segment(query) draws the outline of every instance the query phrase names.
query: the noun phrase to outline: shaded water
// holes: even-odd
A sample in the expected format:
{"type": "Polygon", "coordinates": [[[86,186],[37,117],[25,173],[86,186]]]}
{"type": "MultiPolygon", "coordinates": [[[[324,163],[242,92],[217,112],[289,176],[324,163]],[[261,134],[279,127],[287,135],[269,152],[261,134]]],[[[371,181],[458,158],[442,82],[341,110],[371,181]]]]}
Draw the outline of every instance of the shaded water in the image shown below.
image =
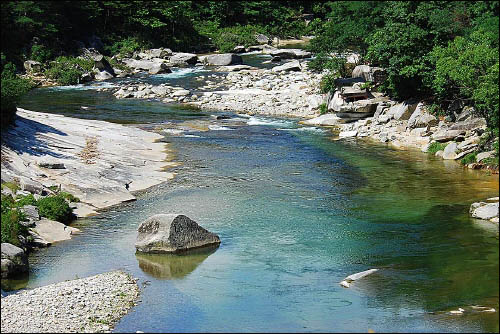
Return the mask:
{"type": "Polygon", "coordinates": [[[56,95],[52,90],[37,90],[25,99],[22,108],[128,123],[151,123],[142,127],[165,127],[180,130],[167,132],[164,138],[180,163],[175,179],[138,196],[138,201],[113,208],[96,217],[79,221],[74,224],[84,232],[73,239],[32,254],[29,288],[121,268],[139,278],[142,286],[141,302],[114,328],[116,332],[152,331],[190,332],[225,331],[321,332],[412,331],[481,332],[498,331],[498,313],[451,316],[439,312],[469,305],[486,305],[498,308],[498,230],[468,218],[470,202],[498,195],[498,180],[481,172],[464,169],[454,162],[444,162],[415,151],[395,151],[384,145],[352,140],[334,141],[329,130],[299,127],[295,121],[233,115],[233,119],[217,121],[207,113],[175,108],[153,101],[114,100],[109,94],[90,90],[59,90],[56,95]],[[222,243],[219,248],[182,256],[136,256],[134,246],[137,226],[145,218],[156,213],[183,213],[220,236],[222,243]],[[374,267],[382,270],[344,289],[338,283],[347,275],[374,267]],[[90,106],[89,110],[80,109],[81,105],[90,106]]]}

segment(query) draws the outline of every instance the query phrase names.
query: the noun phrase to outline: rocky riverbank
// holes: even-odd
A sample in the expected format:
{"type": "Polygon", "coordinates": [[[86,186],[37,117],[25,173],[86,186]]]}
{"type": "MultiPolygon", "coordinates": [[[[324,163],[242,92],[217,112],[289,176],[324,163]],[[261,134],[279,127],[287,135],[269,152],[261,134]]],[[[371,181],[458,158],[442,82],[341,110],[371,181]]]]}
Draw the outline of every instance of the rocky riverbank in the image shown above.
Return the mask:
{"type": "Polygon", "coordinates": [[[29,272],[25,253],[34,248],[46,247],[56,242],[71,239],[73,235],[81,232],[76,228],[67,226],[68,221],[64,221],[58,218],[47,219],[37,203],[46,200],[52,200],[51,212],[64,209],[55,199],[69,202],[69,210],[77,217],[85,217],[97,214],[98,210],[135,199],[133,193],[164,182],[172,178],[173,174],[163,170],[168,166],[165,143],[156,142],[162,135],[131,127],[101,121],[77,119],[63,116],[18,109],[15,125],[2,133],[1,159],[2,203],[2,211],[10,203],[19,208],[2,214],[16,215],[19,210],[25,217],[18,222],[2,221],[2,232],[9,233],[9,238],[2,236],[2,240],[7,239],[21,248],[6,242],[2,242],[2,279],[29,272]],[[63,200],[54,194],[64,194],[68,196],[63,200]],[[29,198],[29,203],[16,205],[29,198]],[[15,224],[23,225],[16,228],[15,224]]]}
{"type": "Polygon", "coordinates": [[[51,187],[57,187],[79,198],[80,216],[86,216],[97,210],[135,199],[132,192],[143,190],[172,178],[172,174],[162,170],[168,165],[166,161],[165,144],[156,142],[161,135],[136,128],[102,121],[78,119],[57,115],[18,109],[15,125],[4,133],[2,145],[2,169],[1,174],[2,182],[18,182],[20,190],[40,195],[51,192],[51,187]]]}
{"type": "Polygon", "coordinates": [[[135,279],[120,270],[94,276],[53,284],[30,290],[24,290],[18,293],[1,298],[1,333],[21,333],[38,332],[55,333],[82,332],[86,333],[99,332],[110,332],[119,319],[127,313],[137,302],[139,294],[139,288],[135,279]]]}

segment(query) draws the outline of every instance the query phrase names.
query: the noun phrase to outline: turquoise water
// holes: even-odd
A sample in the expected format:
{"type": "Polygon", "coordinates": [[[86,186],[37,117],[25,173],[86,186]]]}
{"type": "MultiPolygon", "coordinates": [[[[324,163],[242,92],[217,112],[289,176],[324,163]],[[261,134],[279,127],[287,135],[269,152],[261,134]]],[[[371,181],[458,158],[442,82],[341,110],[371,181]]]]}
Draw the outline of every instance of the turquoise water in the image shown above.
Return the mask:
{"type": "Polygon", "coordinates": [[[143,128],[169,128],[183,131],[165,132],[165,142],[179,166],[171,170],[177,174],[175,179],[139,195],[137,201],[112,208],[94,218],[80,220],[74,224],[84,232],[70,240],[32,254],[29,288],[122,268],[138,278],[142,288],[141,302],[116,325],[115,332],[215,332],[234,332],[365,332],[371,329],[377,332],[485,332],[498,331],[498,313],[451,316],[442,312],[470,305],[484,305],[498,308],[498,230],[468,218],[470,202],[498,195],[498,178],[463,168],[454,162],[444,162],[415,151],[395,151],[384,145],[352,140],[336,141],[328,130],[300,127],[296,121],[234,115],[228,120],[216,120],[209,113],[169,106],[153,101],[115,100],[109,93],[80,89],[39,89],[22,101],[25,108],[125,123],[140,123],[143,128]],[[220,236],[222,242],[219,248],[182,256],[136,256],[134,246],[138,224],[147,217],[159,213],[183,213],[220,236]],[[348,290],[337,284],[349,274],[377,267],[379,272],[354,283],[348,290]]]}

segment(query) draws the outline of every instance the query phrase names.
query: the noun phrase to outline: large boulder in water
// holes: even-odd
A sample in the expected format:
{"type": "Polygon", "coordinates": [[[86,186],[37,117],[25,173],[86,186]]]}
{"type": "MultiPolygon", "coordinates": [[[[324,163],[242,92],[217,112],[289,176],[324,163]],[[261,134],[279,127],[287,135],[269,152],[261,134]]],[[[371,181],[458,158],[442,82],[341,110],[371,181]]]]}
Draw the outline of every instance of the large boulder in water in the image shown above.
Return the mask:
{"type": "Polygon", "coordinates": [[[227,54],[215,54],[209,55],[204,58],[204,62],[208,65],[226,66],[229,65],[237,64],[241,64],[243,63],[242,58],[241,56],[230,53],[225,53],[227,54]]]}
{"type": "Polygon", "coordinates": [[[192,249],[220,244],[220,240],[217,235],[208,231],[186,216],[177,214],[159,214],[151,217],[142,222],[138,229],[138,234],[135,246],[138,252],[149,253],[175,253],[185,251],[192,249]]]}
{"type": "Polygon", "coordinates": [[[282,59],[297,59],[308,58],[312,56],[311,52],[300,49],[271,49],[268,51],[263,49],[263,53],[265,53],[269,54],[274,57],[279,57],[282,59]]]}
{"type": "Polygon", "coordinates": [[[198,62],[198,57],[196,54],[186,53],[175,53],[170,57],[169,62],[171,66],[194,65],[198,62]]]}
{"type": "Polygon", "coordinates": [[[24,251],[20,248],[9,243],[1,243],[1,278],[13,277],[28,272],[29,266],[27,257],[24,251]]]}

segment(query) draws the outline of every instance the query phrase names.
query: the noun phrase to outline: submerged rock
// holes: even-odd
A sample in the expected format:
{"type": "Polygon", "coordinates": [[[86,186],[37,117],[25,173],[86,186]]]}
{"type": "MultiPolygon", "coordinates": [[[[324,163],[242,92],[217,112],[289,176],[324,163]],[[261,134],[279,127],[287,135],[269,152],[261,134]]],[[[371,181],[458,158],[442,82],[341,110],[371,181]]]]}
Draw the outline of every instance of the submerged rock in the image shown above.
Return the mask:
{"type": "Polygon", "coordinates": [[[378,269],[370,269],[365,271],[353,274],[348,276],[342,281],[339,284],[344,287],[349,288],[351,283],[364,277],[372,274],[378,271],[378,269]]]}
{"type": "Polygon", "coordinates": [[[186,216],[177,214],[159,214],[151,217],[142,222],[139,226],[137,240],[135,246],[137,251],[145,253],[173,253],[185,251],[192,249],[221,244],[217,235],[208,231],[186,216]]]}

